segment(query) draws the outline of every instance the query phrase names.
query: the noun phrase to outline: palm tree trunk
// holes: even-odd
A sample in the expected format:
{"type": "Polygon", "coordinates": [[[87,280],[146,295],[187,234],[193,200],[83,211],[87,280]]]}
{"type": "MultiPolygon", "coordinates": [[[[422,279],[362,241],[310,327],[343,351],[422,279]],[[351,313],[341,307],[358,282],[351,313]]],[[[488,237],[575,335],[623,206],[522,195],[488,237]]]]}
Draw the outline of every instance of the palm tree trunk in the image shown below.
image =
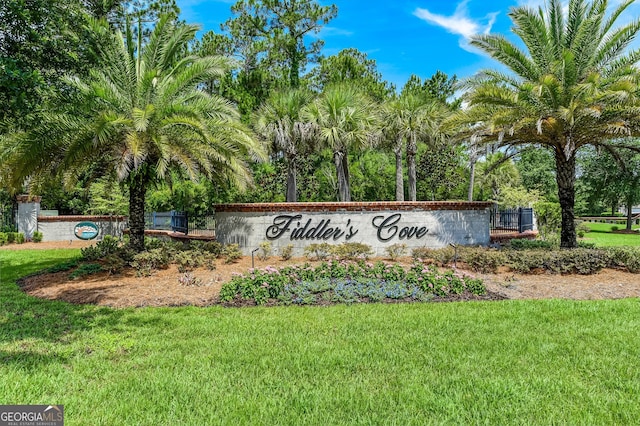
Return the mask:
{"type": "Polygon", "coordinates": [[[627,212],[626,229],[627,231],[631,231],[632,227],[632,214],[634,201],[632,196],[628,196],[630,197],[627,197],[627,212]]]}
{"type": "Polygon", "coordinates": [[[130,197],[129,204],[129,221],[130,239],[129,246],[136,252],[143,252],[145,247],[144,242],[145,219],[144,215],[145,211],[145,197],[147,188],[143,174],[139,173],[134,177],[130,183],[129,192],[130,197]]]}
{"type": "Polygon", "coordinates": [[[415,133],[412,132],[407,145],[407,156],[408,178],[408,193],[410,201],[417,201],[417,190],[416,167],[417,143],[415,133]]]}
{"type": "Polygon", "coordinates": [[[339,200],[345,202],[351,202],[351,197],[349,185],[348,166],[345,152],[337,151],[334,154],[334,161],[336,169],[338,184],[338,192],[339,200]]]}
{"type": "Polygon", "coordinates": [[[475,158],[473,158],[470,165],[470,176],[468,192],[468,200],[469,202],[473,201],[474,186],[475,174],[475,167],[476,163],[475,158]]]}
{"type": "Polygon", "coordinates": [[[561,248],[573,248],[577,247],[577,239],[575,227],[574,202],[575,202],[575,156],[573,152],[568,160],[561,148],[556,148],[555,156],[556,162],[556,178],[558,186],[558,193],[561,210],[562,219],[561,224],[561,248]]]}
{"type": "Polygon", "coordinates": [[[296,168],[296,163],[294,157],[290,156],[287,161],[287,185],[286,202],[297,202],[297,191],[296,168]]]}
{"type": "Polygon", "coordinates": [[[403,137],[399,136],[394,151],[396,163],[396,193],[395,197],[396,201],[404,201],[404,184],[403,175],[402,152],[402,138],[403,137]]]}

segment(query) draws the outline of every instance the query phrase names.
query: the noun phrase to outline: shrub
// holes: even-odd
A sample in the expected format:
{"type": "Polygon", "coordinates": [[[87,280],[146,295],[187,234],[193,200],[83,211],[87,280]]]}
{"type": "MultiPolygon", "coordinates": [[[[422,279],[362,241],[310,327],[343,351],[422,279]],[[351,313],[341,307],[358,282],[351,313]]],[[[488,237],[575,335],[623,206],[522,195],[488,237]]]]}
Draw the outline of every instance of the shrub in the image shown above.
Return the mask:
{"type": "Polygon", "coordinates": [[[338,245],[332,246],[331,253],[337,258],[343,260],[354,260],[361,259],[366,260],[373,252],[372,248],[368,245],[363,243],[353,242],[346,242],[338,245]]]}
{"type": "Polygon", "coordinates": [[[8,237],[7,233],[3,232],[0,232],[0,246],[4,245],[8,243],[8,237]]]}
{"type": "Polygon", "coordinates": [[[265,241],[261,243],[260,243],[259,247],[258,256],[257,256],[260,260],[265,261],[272,255],[272,247],[270,242],[266,241],[265,241]]]}
{"type": "Polygon", "coordinates": [[[120,249],[120,244],[119,240],[114,237],[110,235],[106,235],[103,239],[99,241],[93,246],[86,247],[81,250],[81,255],[84,260],[91,261],[102,259],[112,254],[116,254],[120,249]]]}
{"type": "Polygon", "coordinates": [[[311,260],[326,260],[329,256],[331,252],[331,245],[327,243],[313,243],[304,248],[304,256],[311,260]]]}
{"type": "Polygon", "coordinates": [[[619,230],[620,229],[619,226],[615,225],[611,226],[611,231],[614,232],[619,230]]]}
{"type": "Polygon", "coordinates": [[[444,266],[452,262],[454,258],[455,254],[455,250],[450,247],[446,247],[439,249],[432,249],[424,247],[420,248],[412,249],[412,256],[414,260],[432,260],[441,265],[444,266]]]}
{"type": "Polygon", "coordinates": [[[195,276],[188,272],[184,272],[178,279],[179,284],[185,286],[199,286],[203,285],[203,283],[201,279],[195,276]]]}
{"type": "Polygon", "coordinates": [[[240,249],[238,244],[226,244],[222,249],[221,254],[225,259],[225,263],[229,264],[233,263],[242,257],[242,253],[240,249]]]}
{"type": "Polygon", "coordinates": [[[407,270],[398,265],[386,265],[380,261],[374,265],[361,261],[357,263],[332,261],[331,263],[324,262],[314,268],[308,265],[287,267],[280,269],[269,267],[262,269],[251,270],[248,274],[234,276],[230,282],[224,284],[220,293],[220,298],[224,303],[237,299],[250,300],[259,305],[274,302],[281,304],[312,304],[326,302],[340,303],[375,302],[386,300],[416,300],[425,301],[437,296],[447,296],[453,294],[460,294],[466,291],[480,295],[487,292],[481,280],[471,278],[453,271],[439,271],[434,267],[426,267],[421,264],[415,264],[407,270]]]}
{"type": "Polygon", "coordinates": [[[199,252],[194,250],[185,251],[176,253],[173,258],[173,262],[177,264],[178,271],[184,273],[192,270],[201,266],[204,262],[203,255],[199,252]]]}
{"type": "Polygon", "coordinates": [[[22,233],[16,233],[15,240],[16,243],[19,244],[23,244],[25,241],[25,235],[22,233]]]}
{"type": "Polygon", "coordinates": [[[81,264],[75,271],[73,271],[69,276],[70,279],[74,279],[85,276],[97,273],[103,271],[101,264],[91,263],[81,264]]]}
{"type": "Polygon", "coordinates": [[[285,246],[280,248],[279,253],[283,261],[291,260],[293,253],[294,248],[293,244],[289,244],[285,246]]]}
{"type": "Polygon", "coordinates": [[[125,260],[124,260],[119,256],[115,254],[111,254],[104,258],[103,263],[103,269],[109,273],[109,275],[118,274],[123,270],[126,264],[125,260]]]}
{"type": "Polygon", "coordinates": [[[551,249],[556,248],[553,241],[537,239],[533,240],[523,239],[512,239],[509,243],[509,248],[517,250],[547,249],[551,249]]]}
{"type": "Polygon", "coordinates": [[[514,272],[527,273],[539,268],[554,273],[568,274],[566,273],[592,274],[611,264],[611,256],[605,250],[585,249],[578,248],[570,250],[560,250],[544,251],[540,250],[518,251],[512,251],[508,253],[509,262],[509,266],[514,272]]]}
{"type": "Polygon", "coordinates": [[[160,248],[155,248],[135,255],[131,266],[135,268],[138,276],[150,276],[155,271],[159,269],[166,269],[169,264],[169,259],[166,251],[160,248]]]}
{"type": "Polygon", "coordinates": [[[505,265],[507,258],[503,253],[495,249],[477,248],[464,248],[460,253],[461,259],[475,271],[479,271],[485,273],[495,273],[499,266],[505,265]]]}
{"type": "Polygon", "coordinates": [[[624,268],[630,272],[635,273],[640,272],[640,247],[611,247],[606,249],[610,257],[610,266],[620,268],[624,268]]]}
{"type": "Polygon", "coordinates": [[[385,248],[387,255],[390,260],[395,261],[400,257],[405,255],[407,251],[407,245],[402,243],[397,243],[392,245],[385,248]]]}
{"type": "Polygon", "coordinates": [[[34,243],[38,243],[42,242],[43,238],[43,233],[39,231],[35,231],[33,234],[32,240],[34,243]]]}
{"type": "Polygon", "coordinates": [[[61,263],[50,267],[44,270],[44,272],[49,273],[55,273],[60,272],[67,271],[77,266],[78,264],[78,260],[76,259],[77,260],[73,260],[61,263]]]}
{"type": "Polygon", "coordinates": [[[6,233],[7,237],[7,241],[10,245],[11,244],[15,243],[16,239],[17,232],[8,232],[6,233]]]}
{"type": "Polygon", "coordinates": [[[192,250],[196,250],[213,254],[216,257],[220,256],[222,252],[223,246],[222,244],[216,241],[202,241],[194,240],[190,242],[190,247],[192,250]]]}

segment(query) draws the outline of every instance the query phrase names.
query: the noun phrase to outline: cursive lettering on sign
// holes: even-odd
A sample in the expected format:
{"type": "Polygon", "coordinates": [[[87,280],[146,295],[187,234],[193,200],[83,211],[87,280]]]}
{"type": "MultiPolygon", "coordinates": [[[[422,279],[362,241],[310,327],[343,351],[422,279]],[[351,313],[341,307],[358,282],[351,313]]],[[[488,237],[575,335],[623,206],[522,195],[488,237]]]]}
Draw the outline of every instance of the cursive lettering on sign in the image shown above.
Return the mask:
{"type": "Polygon", "coordinates": [[[378,239],[384,242],[390,241],[392,239],[397,235],[399,239],[409,239],[413,238],[420,239],[428,233],[427,227],[407,226],[401,228],[397,225],[400,221],[402,216],[399,212],[386,217],[381,215],[373,217],[372,222],[373,227],[377,229],[377,235],[378,239]]]}
{"type": "MultiPolygon", "coordinates": [[[[359,229],[348,219],[345,227],[332,226],[331,219],[322,219],[315,225],[311,217],[303,222],[302,214],[290,215],[277,215],[266,231],[266,239],[271,240],[276,240],[283,237],[286,233],[290,233],[289,239],[293,241],[306,240],[332,240],[336,241],[344,237],[347,242],[359,233],[359,229]]],[[[377,231],[377,238],[385,243],[397,237],[401,240],[406,239],[421,239],[429,232],[425,226],[399,226],[402,216],[399,212],[388,216],[381,215],[373,217],[372,224],[377,231]]]]}

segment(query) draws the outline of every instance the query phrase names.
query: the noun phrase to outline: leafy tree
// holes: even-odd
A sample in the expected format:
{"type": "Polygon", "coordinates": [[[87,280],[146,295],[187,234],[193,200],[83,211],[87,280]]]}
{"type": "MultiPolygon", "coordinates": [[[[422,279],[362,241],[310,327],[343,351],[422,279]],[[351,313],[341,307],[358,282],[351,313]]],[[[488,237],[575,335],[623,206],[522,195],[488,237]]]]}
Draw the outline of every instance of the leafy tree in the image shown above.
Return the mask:
{"type": "Polygon", "coordinates": [[[505,187],[516,187],[520,186],[520,177],[517,169],[509,157],[502,152],[496,152],[487,156],[484,161],[477,162],[477,192],[481,200],[490,200],[496,202],[501,198],[501,193],[505,187]]]}
{"type": "Polygon", "coordinates": [[[417,165],[417,191],[418,199],[423,200],[440,200],[463,199],[467,178],[464,163],[464,151],[462,146],[449,143],[439,142],[431,145],[420,150],[419,155],[420,160],[417,165]]]}
{"type": "MultiPolygon", "coordinates": [[[[622,199],[627,208],[627,231],[632,229],[632,207],[640,201],[640,154],[634,150],[620,150],[615,157],[608,152],[598,152],[592,149],[586,152],[580,159],[582,173],[579,179],[586,183],[591,201],[603,201],[612,207],[612,215],[622,199]]],[[[639,142],[635,141],[631,145],[636,147],[640,146],[639,142]]]]}
{"type": "Polygon", "coordinates": [[[255,68],[256,62],[261,59],[267,62],[267,69],[281,70],[282,76],[288,79],[288,85],[293,88],[298,88],[300,81],[300,73],[306,66],[308,62],[313,62],[324,44],[322,40],[316,40],[310,43],[307,42],[312,34],[317,34],[324,26],[338,14],[336,5],[322,6],[313,0],[292,0],[288,1],[270,0],[238,0],[231,9],[234,16],[222,25],[230,33],[238,51],[242,52],[248,67],[255,68]]]}
{"type": "Polygon", "coordinates": [[[366,54],[354,48],[349,48],[341,51],[336,55],[320,59],[319,65],[312,70],[310,74],[310,79],[313,87],[317,90],[321,91],[328,86],[343,83],[347,83],[357,87],[377,102],[381,102],[385,100],[395,92],[395,87],[391,84],[383,80],[382,75],[377,70],[377,66],[375,60],[369,59],[366,54]]]}
{"type": "Polygon", "coordinates": [[[47,0],[3,0],[0,5],[0,121],[10,120],[19,125],[26,125],[33,117],[33,113],[38,110],[55,89],[60,87],[60,77],[66,73],[85,73],[92,62],[91,49],[94,45],[91,37],[82,30],[88,18],[79,1],[47,0]]]}
{"type": "Polygon", "coordinates": [[[555,163],[553,153],[547,149],[540,147],[533,146],[525,148],[521,151],[516,158],[515,164],[520,176],[523,187],[530,191],[536,191],[548,201],[557,201],[557,187],[555,175],[555,163]]]}
{"type": "Polygon", "coordinates": [[[332,150],[338,186],[338,196],[340,201],[351,201],[348,155],[350,149],[364,146],[369,142],[372,130],[377,123],[377,116],[373,113],[371,102],[355,88],[349,85],[342,84],[327,88],[323,94],[306,108],[302,115],[303,119],[310,121],[316,126],[319,140],[332,150]]]}
{"type": "MultiPolygon", "coordinates": [[[[424,81],[413,73],[403,87],[401,92],[401,96],[411,95],[433,99],[440,101],[442,104],[449,105],[450,98],[454,95],[456,86],[459,82],[455,75],[449,78],[447,74],[438,70],[436,73],[424,81]]],[[[455,108],[459,106],[460,101],[454,101],[451,106],[455,108]]]]}
{"type": "Polygon", "coordinates": [[[609,12],[606,0],[569,0],[567,14],[560,0],[548,0],[544,8],[517,7],[512,9],[509,15],[514,24],[513,31],[523,43],[525,51],[501,35],[488,34],[475,36],[471,43],[511,70],[509,74],[491,70],[484,71],[469,81],[468,101],[471,107],[459,116],[458,122],[476,125],[473,131],[486,139],[513,145],[538,145],[547,147],[554,153],[559,200],[562,212],[561,246],[571,248],[577,246],[574,216],[576,154],[583,146],[594,145],[608,151],[615,150],[619,144],[611,139],[638,134],[637,106],[638,74],[635,65],[640,59],[640,50],[627,52],[626,48],[635,38],[640,28],[640,21],[635,20],[618,28],[613,28],[620,15],[634,0],[627,0],[609,12]]]}
{"type": "Polygon", "coordinates": [[[286,202],[297,202],[297,170],[296,165],[300,155],[304,150],[306,145],[314,136],[314,125],[301,119],[300,112],[313,100],[310,92],[299,89],[290,89],[282,92],[274,92],[267,102],[260,109],[257,114],[256,130],[272,143],[276,151],[284,153],[287,164],[287,179],[286,202]]]}
{"type": "Polygon", "coordinates": [[[89,79],[71,78],[67,81],[78,92],[74,102],[65,104],[67,111],[45,113],[43,123],[32,131],[15,135],[1,145],[0,161],[10,165],[9,180],[13,187],[19,187],[25,177],[34,175],[63,174],[70,180],[87,170],[87,164],[101,163],[101,174],[114,173],[129,189],[129,222],[132,248],[139,251],[144,249],[144,224],[145,196],[150,184],[171,178],[171,169],[178,169],[185,176],[196,180],[201,173],[215,179],[234,179],[240,186],[251,180],[244,159],[247,155],[264,158],[264,151],[240,122],[237,111],[222,98],[209,95],[197,89],[198,84],[224,72],[229,63],[225,58],[183,56],[187,44],[193,40],[198,27],[190,25],[174,25],[168,17],[163,17],[155,27],[146,45],[138,38],[136,46],[130,36],[124,38],[118,31],[112,45],[104,51],[106,68],[92,71],[89,79]]]}

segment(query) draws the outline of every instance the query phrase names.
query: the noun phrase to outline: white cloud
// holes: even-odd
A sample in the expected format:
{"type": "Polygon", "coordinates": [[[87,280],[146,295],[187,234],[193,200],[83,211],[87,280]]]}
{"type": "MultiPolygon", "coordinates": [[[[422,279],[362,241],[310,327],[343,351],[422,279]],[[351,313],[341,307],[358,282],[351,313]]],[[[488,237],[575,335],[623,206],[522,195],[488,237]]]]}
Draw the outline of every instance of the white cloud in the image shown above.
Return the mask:
{"type": "Polygon", "coordinates": [[[453,34],[461,36],[460,46],[466,50],[470,50],[469,39],[478,34],[489,34],[499,12],[490,13],[479,19],[470,18],[466,6],[469,0],[463,0],[458,5],[453,15],[449,16],[435,14],[424,8],[417,8],[413,14],[417,17],[432,25],[438,26],[453,34]]]}

